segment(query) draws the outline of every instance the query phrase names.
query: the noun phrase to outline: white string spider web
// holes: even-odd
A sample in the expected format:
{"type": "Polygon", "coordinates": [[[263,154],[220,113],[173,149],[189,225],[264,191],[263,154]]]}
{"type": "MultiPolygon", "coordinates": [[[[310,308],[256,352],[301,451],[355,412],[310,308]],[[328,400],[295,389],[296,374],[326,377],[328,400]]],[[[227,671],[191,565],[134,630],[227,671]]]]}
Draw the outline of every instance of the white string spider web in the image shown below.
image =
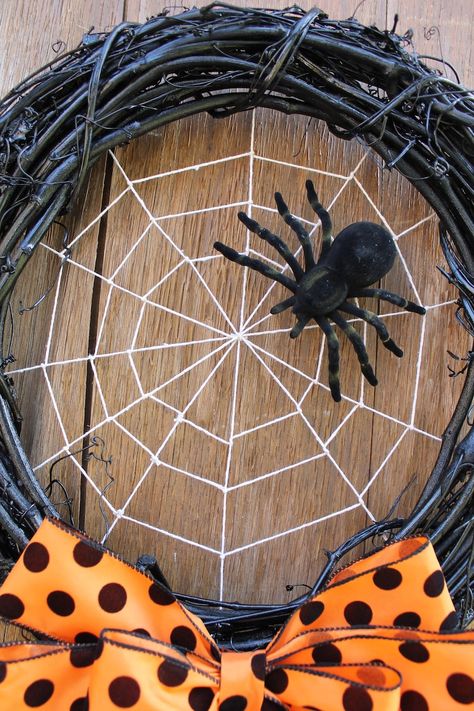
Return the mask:
{"type": "MultiPolygon", "coordinates": [[[[384,476],[396,460],[407,458],[402,449],[412,437],[411,449],[423,442],[436,451],[441,434],[419,410],[420,396],[425,398],[430,378],[423,375],[428,350],[427,333],[439,328],[429,315],[451,310],[455,295],[436,297],[424,275],[412,273],[413,235],[437,228],[432,212],[396,231],[365,184],[367,173],[374,170],[369,153],[359,150],[346,175],[265,155],[258,149],[256,115],[252,112],[249,150],[144,176],[131,177],[121,157],[111,153],[117,185],[116,194],[76,235],[69,246],[73,253],[60,273],[51,301],[51,317],[41,358],[9,370],[21,389],[22,377],[37,375],[44,379],[59,438],[34,465],[40,477],[61,456],[67,455],[107,515],[108,525],[103,541],[113,541],[115,528],[127,523],[210,555],[218,562],[218,593],[222,599],[235,592],[226,575],[226,565],[241,554],[305,531],[315,531],[322,523],[356,512],[370,522],[389,512],[392,501],[383,499],[384,476]],[[367,323],[353,320],[365,340],[371,359],[376,355],[380,384],[375,392],[365,383],[351,347],[341,338],[342,402],[336,406],[329,397],[325,341],[316,326],[307,327],[297,342],[290,342],[291,314],[269,316],[269,308],[287,295],[280,286],[231,263],[211,250],[217,228],[221,240],[284,271],[288,268],[267,245],[245,231],[235,216],[242,209],[290,242],[296,256],[300,256],[295,238],[284,232],[273,201],[261,197],[264,175],[267,194],[280,189],[293,211],[309,226],[317,246],[320,223],[304,204],[304,192],[299,188],[297,203],[271,176],[273,171],[290,175],[301,185],[308,176],[332,198],[323,200],[339,230],[349,222],[362,218],[383,223],[394,237],[399,256],[387,287],[427,307],[426,319],[383,303],[380,314],[406,353],[401,362],[379,350],[367,323]],[[57,358],[55,343],[60,332],[67,341],[61,300],[71,273],[99,285],[100,301],[93,349],[57,358]],[[129,475],[130,462],[114,453],[112,486],[75,454],[81,447],[85,435],[98,435],[106,442],[118,435],[135,453],[133,471],[117,498],[115,483],[129,475]],[[157,215],[152,202],[168,179],[205,182],[210,170],[221,187],[212,204],[190,206],[192,190],[176,203],[186,208],[157,215]],[[87,427],[71,427],[57,385],[88,369],[93,381],[92,415],[87,427]],[[141,226],[124,240],[117,234],[101,268],[80,256],[79,244],[92,229],[108,219],[108,229],[128,230],[126,215],[134,210],[141,226]],[[379,422],[385,435],[369,465],[359,449],[367,425],[376,433],[379,422]],[[394,405],[393,392],[408,378],[403,405],[394,405]],[[220,170],[237,175],[226,192],[220,170]],[[309,492],[292,512],[294,491],[309,492]],[[210,521],[207,533],[197,529],[203,516],[210,521]],[[349,214],[354,216],[341,225],[339,214],[349,214]],[[196,500],[196,492],[205,490],[205,498],[196,500]],[[188,506],[178,508],[183,495],[188,506]]],[[[64,260],[65,251],[45,242],[41,248],[56,260],[64,260]]]]}

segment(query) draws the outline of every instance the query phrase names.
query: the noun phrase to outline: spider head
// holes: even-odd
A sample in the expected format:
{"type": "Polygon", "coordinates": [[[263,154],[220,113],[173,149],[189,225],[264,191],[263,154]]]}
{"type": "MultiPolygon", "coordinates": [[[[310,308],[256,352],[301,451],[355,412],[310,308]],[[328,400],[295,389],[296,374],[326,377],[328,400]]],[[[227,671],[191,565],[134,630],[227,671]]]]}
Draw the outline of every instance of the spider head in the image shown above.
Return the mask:
{"type": "Polygon", "coordinates": [[[348,292],[348,286],[342,277],[334,270],[325,266],[315,266],[303,276],[298,285],[298,289],[295,295],[295,303],[293,308],[293,312],[297,317],[304,314],[309,316],[318,315],[326,315],[334,310],[346,299],[348,292]]]}

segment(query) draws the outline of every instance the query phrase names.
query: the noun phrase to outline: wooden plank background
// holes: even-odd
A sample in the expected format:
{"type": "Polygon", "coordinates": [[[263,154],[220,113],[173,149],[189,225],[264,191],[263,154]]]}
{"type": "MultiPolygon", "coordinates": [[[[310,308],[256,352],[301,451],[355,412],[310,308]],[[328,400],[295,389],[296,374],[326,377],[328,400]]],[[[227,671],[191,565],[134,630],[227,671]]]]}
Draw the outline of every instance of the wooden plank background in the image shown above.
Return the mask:
{"type": "MultiPolygon", "coordinates": [[[[371,329],[367,331],[368,351],[381,383],[374,391],[365,385],[364,400],[372,409],[360,409],[342,425],[354,404],[346,400],[335,406],[325,389],[313,387],[301,406],[304,416],[324,440],[337,430],[327,449],[351,482],[349,486],[323,451],[302,417],[296,416],[234,439],[230,467],[226,439],[290,412],[291,402],[276,385],[265,365],[271,368],[294,399],[300,399],[315,371],[321,343],[318,329],[306,330],[295,343],[286,336],[294,317],[285,313],[256,327],[250,341],[265,351],[261,362],[242,345],[234,428],[229,428],[237,347],[232,350],[185,416],[194,425],[174,419],[225,352],[211,354],[217,343],[136,353],[133,363],[146,391],[155,389],[201,358],[202,364],[157,392],[163,403],[148,398],[93,432],[105,443],[91,451],[113,458],[111,466],[80,453],[59,462],[53,470],[71,496],[74,515],[91,535],[102,537],[113,518],[96,493],[105,490],[111,504],[146,526],[123,519],[111,531],[107,544],[132,561],[143,552],[155,554],[174,589],[200,595],[273,602],[290,600],[286,584],[312,583],[324,561],[324,549],[338,544],[369,521],[365,505],[377,519],[386,516],[402,487],[414,480],[397,508],[402,515],[413,503],[436,456],[440,436],[461,388],[461,378],[448,378],[446,348],[463,356],[469,348],[468,338],[455,321],[453,304],[428,310],[416,408],[408,395],[415,386],[422,319],[413,314],[386,318],[392,336],[406,351],[401,361],[379,348],[371,329]],[[128,500],[150,463],[150,452],[161,452],[135,497],[128,500]],[[287,471],[246,486],[239,485],[280,468],[287,471]],[[413,422],[393,456],[384,462],[409,422],[413,422]],[[86,468],[92,484],[84,485],[78,464],[86,468]],[[228,555],[221,570],[223,535],[228,555]],[[231,487],[226,495],[208,481],[231,487]],[[163,449],[163,432],[174,432],[163,449]],[[179,469],[196,473],[196,479],[179,473],[179,469]],[[281,359],[304,375],[282,365],[281,359]]],[[[127,354],[96,360],[99,393],[86,358],[98,341],[101,354],[168,343],[208,339],[217,334],[206,326],[229,332],[225,317],[213,304],[189,263],[177,268],[179,258],[139,203],[145,204],[159,225],[192,260],[208,256],[215,238],[242,250],[246,237],[233,208],[176,217],[165,217],[249,199],[249,182],[255,204],[273,209],[273,192],[280,189],[296,214],[314,223],[314,215],[304,201],[304,183],[310,167],[322,200],[327,206],[338,196],[332,215],[336,232],[355,219],[379,220],[370,201],[378,206],[396,235],[407,232],[398,242],[423,303],[429,306],[448,302],[455,295],[434,267],[444,262],[437,243],[436,221],[420,196],[400,176],[382,171],[380,161],[357,145],[335,140],[322,125],[258,110],[254,120],[254,150],[253,175],[248,157],[139,183],[89,228],[73,259],[89,271],[68,265],[61,274],[54,328],[50,331],[56,288],[38,308],[15,317],[14,370],[43,363],[47,348],[49,361],[77,361],[47,369],[50,384],[38,368],[14,375],[24,416],[23,441],[43,483],[49,482],[52,455],[70,441],[80,451],[84,429],[104,420],[104,400],[109,413],[116,413],[140,396],[127,354]],[[206,325],[200,326],[169,315],[132,297],[128,290],[180,311],[206,325]],[[143,232],[147,232],[114,280],[123,290],[112,290],[89,272],[99,269],[110,278],[143,232]],[[59,406],[63,431],[52,403],[51,391],[59,406]],[[98,328],[105,308],[109,312],[102,331],[98,328]],[[175,267],[174,275],[151,289],[175,267]]],[[[38,66],[52,59],[61,44],[71,49],[88,29],[107,30],[121,20],[143,21],[166,5],[155,0],[47,0],[3,0],[0,7],[1,87],[3,93],[38,66]]],[[[355,15],[363,23],[391,27],[395,13],[400,14],[399,33],[411,27],[418,53],[443,57],[455,65],[464,84],[471,86],[474,9],[472,0],[461,0],[453,7],[444,0],[365,0],[331,0],[324,9],[336,19],[355,15]]],[[[129,181],[250,151],[253,119],[249,112],[219,122],[202,115],[168,127],[114,153],[129,181]]],[[[128,187],[122,170],[110,158],[94,170],[74,212],[66,221],[72,238],[128,187]]],[[[240,316],[243,270],[221,259],[194,263],[234,324],[240,316]]],[[[31,305],[57,277],[58,257],[42,247],[21,278],[12,305],[31,305]]],[[[353,349],[341,338],[342,388],[347,397],[359,400],[361,377],[353,349]]],[[[262,276],[249,273],[245,316],[249,316],[269,286],[262,276]]],[[[415,298],[400,259],[384,281],[386,288],[415,298]]],[[[252,215],[271,229],[282,231],[276,212],[254,208],[252,215]]],[[[285,292],[279,286],[256,312],[253,321],[263,318],[285,292]]],[[[59,228],[48,237],[48,244],[57,247],[63,234],[59,228]]],[[[296,249],[295,239],[285,228],[281,234],[296,249]]],[[[320,379],[326,383],[326,356],[324,351],[320,379]]],[[[272,250],[253,245],[275,261],[272,250]]],[[[383,303],[382,314],[398,309],[383,303]]]]}

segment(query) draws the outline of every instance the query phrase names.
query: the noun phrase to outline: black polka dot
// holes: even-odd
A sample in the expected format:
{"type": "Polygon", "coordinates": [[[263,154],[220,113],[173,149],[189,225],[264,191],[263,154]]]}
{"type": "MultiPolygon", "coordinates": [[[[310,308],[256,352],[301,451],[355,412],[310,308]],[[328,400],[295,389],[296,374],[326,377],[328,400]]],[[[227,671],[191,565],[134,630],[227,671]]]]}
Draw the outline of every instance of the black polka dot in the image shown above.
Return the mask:
{"type": "Polygon", "coordinates": [[[89,709],[89,701],[87,697],[81,697],[73,701],[70,707],[70,711],[88,711],[89,709]]]}
{"type": "Polygon", "coordinates": [[[438,597],[443,591],[445,582],[443,574],[441,570],[438,570],[433,573],[425,580],[424,587],[424,591],[427,596],[432,597],[438,597]]]}
{"type": "Polygon", "coordinates": [[[347,605],[344,610],[344,616],[347,622],[352,626],[359,625],[369,625],[372,619],[372,611],[369,605],[361,601],[354,601],[347,605]]]}
{"type": "Polygon", "coordinates": [[[193,711],[208,711],[211,705],[214,698],[214,694],[213,690],[207,687],[194,687],[190,692],[188,697],[189,705],[193,711]]]}
{"type": "Polygon", "coordinates": [[[413,662],[418,663],[423,663],[429,660],[430,655],[428,649],[424,645],[419,642],[413,641],[408,641],[403,643],[399,646],[399,650],[403,657],[413,662]]]}
{"type": "Polygon", "coordinates": [[[190,651],[194,651],[196,647],[197,643],[197,639],[195,634],[192,629],[186,626],[176,626],[172,631],[170,637],[171,643],[176,646],[183,648],[190,651]]]}
{"type": "Polygon", "coordinates": [[[137,628],[133,630],[133,633],[138,634],[138,635],[150,638],[152,636],[151,635],[146,629],[142,628],[137,628]]]}
{"type": "Polygon", "coordinates": [[[427,702],[423,695],[415,691],[409,690],[402,693],[400,703],[400,707],[401,711],[429,711],[429,707],[427,702]]]}
{"type": "Polygon", "coordinates": [[[52,612],[60,616],[65,617],[71,615],[74,611],[75,607],[75,603],[71,595],[63,591],[53,591],[47,595],[47,602],[48,606],[52,612]]]}
{"type": "Polygon", "coordinates": [[[272,671],[266,675],[265,683],[268,690],[276,694],[282,693],[287,687],[289,682],[288,677],[286,673],[283,669],[277,668],[272,671]]]}
{"type": "Polygon", "coordinates": [[[264,652],[253,655],[251,662],[251,668],[253,673],[256,678],[262,681],[265,679],[266,663],[266,656],[264,652]]]}
{"type": "Polygon", "coordinates": [[[0,662],[0,683],[3,682],[6,677],[7,671],[7,666],[5,662],[1,661],[0,662]]]}
{"type": "Polygon", "coordinates": [[[175,598],[173,594],[168,590],[162,586],[156,583],[152,583],[150,587],[148,592],[150,597],[153,602],[159,605],[169,605],[175,602],[175,598]]]}
{"type": "Polygon", "coordinates": [[[474,679],[465,673],[453,673],[448,678],[446,684],[448,692],[453,699],[459,703],[464,704],[470,704],[474,702],[474,679]]]}
{"type": "Polygon", "coordinates": [[[386,567],[375,572],[373,576],[373,582],[379,589],[386,590],[392,590],[398,587],[402,581],[402,574],[395,568],[386,567]]]}
{"type": "Polygon", "coordinates": [[[224,700],[219,706],[219,711],[244,711],[247,707],[247,699],[243,696],[239,695],[235,695],[224,700]]]}
{"type": "Polygon", "coordinates": [[[38,707],[46,703],[52,696],[54,692],[54,684],[49,680],[45,679],[41,679],[34,682],[28,686],[24,694],[24,700],[26,705],[30,707],[38,707]]]}
{"type": "Polygon", "coordinates": [[[120,583],[110,583],[103,586],[100,591],[98,597],[98,601],[101,608],[105,611],[111,613],[116,613],[123,609],[127,600],[127,594],[125,589],[120,583]]]}
{"type": "Polygon", "coordinates": [[[48,550],[43,544],[36,542],[32,542],[25,548],[23,556],[23,565],[31,572],[41,572],[47,567],[50,559],[48,550]]]}
{"type": "Polygon", "coordinates": [[[318,619],[324,610],[324,604],[319,601],[313,601],[305,604],[300,608],[299,612],[299,616],[302,624],[307,625],[311,624],[318,619]]]}
{"type": "Polygon", "coordinates": [[[110,683],[108,691],[110,700],[117,706],[121,708],[129,708],[135,705],[138,701],[140,697],[140,687],[137,681],[131,677],[127,676],[121,676],[116,678],[110,683]]]}
{"type": "Polygon", "coordinates": [[[96,566],[101,560],[103,556],[103,552],[84,542],[80,541],[75,545],[73,552],[73,556],[76,563],[80,566],[86,568],[96,566]]]}
{"type": "Polygon", "coordinates": [[[419,614],[415,612],[408,611],[398,615],[394,620],[393,624],[396,626],[409,627],[415,628],[419,627],[421,622],[421,618],[419,614]]]}
{"type": "Polygon", "coordinates": [[[457,628],[459,624],[457,613],[454,611],[448,614],[441,624],[440,627],[440,631],[450,631],[457,628]]]}
{"type": "Polygon", "coordinates": [[[340,663],[342,660],[342,655],[340,651],[334,644],[329,642],[318,645],[314,648],[312,652],[312,656],[315,663],[324,665],[329,664],[340,663]]]}
{"type": "Polygon", "coordinates": [[[102,640],[96,645],[86,645],[72,648],[70,652],[70,659],[71,665],[77,668],[83,668],[91,665],[101,656],[103,645],[102,640]]]}
{"type": "Polygon", "coordinates": [[[13,620],[22,616],[25,610],[24,603],[15,595],[7,593],[0,595],[0,616],[13,620]]]}
{"type": "Polygon", "coordinates": [[[164,685],[170,687],[175,687],[181,685],[186,680],[188,673],[188,669],[170,660],[165,660],[160,665],[157,672],[160,682],[164,685]]]}
{"type": "Polygon", "coordinates": [[[94,634],[87,631],[76,633],[75,638],[75,642],[78,644],[97,644],[99,638],[94,634]]]}
{"type": "Polygon", "coordinates": [[[369,693],[363,688],[351,686],[344,691],[343,698],[343,707],[345,711],[370,711],[373,707],[373,703],[369,693]]]}

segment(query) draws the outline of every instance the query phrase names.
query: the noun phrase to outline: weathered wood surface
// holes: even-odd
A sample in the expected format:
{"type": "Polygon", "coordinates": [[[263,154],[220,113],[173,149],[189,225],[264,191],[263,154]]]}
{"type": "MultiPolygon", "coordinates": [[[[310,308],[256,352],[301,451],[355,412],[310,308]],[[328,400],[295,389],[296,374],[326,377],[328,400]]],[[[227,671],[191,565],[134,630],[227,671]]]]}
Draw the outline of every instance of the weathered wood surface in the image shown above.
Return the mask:
{"type": "MultiPolygon", "coordinates": [[[[133,561],[141,552],[155,553],[173,588],[200,595],[275,602],[289,600],[286,583],[312,583],[324,561],[323,549],[335,546],[374,517],[385,517],[406,483],[413,482],[397,508],[402,515],[413,504],[436,455],[441,434],[461,388],[462,378],[448,378],[446,349],[464,356],[470,344],[454,317],[453,292],[434,267],[443,261],[437,242],[436,220],[420,196],[399,175],[381,170],[381,161],[358,145],[339,142],[321,125],[260,110],[217,122],[203,115],[169,126],[114,153],[116,158],[95,168],[76,211],[66,221],[71,238],[92,222],[105,206],[127,191],[88,231],[72,259],[82,267],[66,265],[58,284],[39,307],[15,319],[13,370],[45,363],[62,363],[16,374],[15,379],[25,420],[24,444],[45,485],[50,479],[51,457],[69,443],[71,453],[81,450],[85,425],[105,443],[90,451],[114,458],[110,467],[79,452],[59,462],[52,470],[70,494],[76,523],[82,514],[87,532],[102,537],[114,516],[96,493],[103,491],[111,505],[128,516],[112,528],[107,544],[133,561]],[[294,317],[287,313],[261,321],[286,291],[278,285],[260,306],[269,285],[264,278],[220,259],[205,261],[216,238],[242,251],[247,237],[235,214],[253,201],[253,217],[281,234],[296,249],[296,241],[274,212],[273,191],[280,190],[295,213],[314,224],[316,219],[304,198],[304,180],[311,175],[324,204],[331,208],[335,231],[358,219],[378,220],[376,205],[395,234],[406,266],[399,259],[383,286],[432,307],[424,320],[413,314],[385,318],[393,339],[405,349],[400,361],[378,346],[371,328],[366,329],[368,351],[381,383],[375,390],[364,384],[364,408],[356,408],[361,396],[361,377],[354,350],[341,338],[342,388],[348,399],[335,406],[325,389],[312,385],[322,344],[318,329],[308,329],[295,343],[287,337],[294,317]],[[249,317],[248,346],[235,340],[228,354],[222,337],[249,317]],[[95,360],[96,379],[86,357],[96,349],[97,354],[121,353],[95,360]],[[118,288],[93,276],[99,265],[118,288]],[[161,174],[211,161],[200,170],[161,174]],[[188,341],[199,342],[178,348],[149,348],[188,341]],[[86,468],[91,483],[81,487],[81,466],[86,468]],[[204,207],[245,204],[202,213],[204,207]],[[155,398],[141,398],[138,380],[146,393],[153,391],[155,398]],[[170,314],[155,304],[178,311],[189,319],[170,314]],[[419,363],[419,345],[423,328],[427,330],[419,363]],[[155,174],[163,177],[142,182],[132,182],[155,174]],[[213,301],[202,282],[206,283],[222,309],[213,301]],[[230,162],[211,162],[243,154],[230,162]],[[298,409],[303,413],[277,421],[298,409]],[[280,475],[262,477],[282,468],[280,475]]],[[[4,0],[0,7],[1,80],[3,93],[33,69],[51,59],[58,40],[72,47],[89,28],[107,29],[123,19],[142,21],[161,10],[163,3],[150,0],[64,1],[4,0]]],[[[365,1],[356,12],[362,22],[391,28],[396,11],[400,16],[399,32],[411,27],[419,54],[442,56],[456,66],[463,83],[472,84],[473,4],[467,0],[450,7],[445,0],[365,1]]],[[[33,304],[56,278],[59,261],[54,253],[41,247],[14,292],[14,307],[33,304]]],[[[357,3],[333,0],[326,9],[334,17],[350,17],[357,3]]],[[[252,235],[251,246],[278,263],[279,257],[252,235]]],[[[58,228],[47,242],[59,249],[64,231],[58,228]]],[[[321,382],[327,383],[326,349],[320,362],[321,382]]],[[[380,313],[396,313],[397,308],[383,303],[380,313]]]]}

